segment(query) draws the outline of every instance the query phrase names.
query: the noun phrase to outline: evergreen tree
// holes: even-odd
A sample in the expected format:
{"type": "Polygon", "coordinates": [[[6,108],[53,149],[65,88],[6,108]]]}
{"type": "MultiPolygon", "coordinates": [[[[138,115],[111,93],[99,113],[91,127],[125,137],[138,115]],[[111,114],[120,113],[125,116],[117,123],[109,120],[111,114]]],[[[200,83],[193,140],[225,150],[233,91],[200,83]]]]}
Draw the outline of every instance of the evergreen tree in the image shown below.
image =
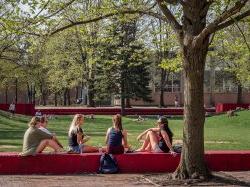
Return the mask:
{"type": "Polygon", "coordinates": [[[98,90],[103,89],[97,92],[102,93],[97,95],[102,98],[104,92],[109,93],[112,92],[112,93],[120,95],[122,108],[126,107],[125,106],[125,100],[128,108],[130,105],[129,99],[141,99],[144,101],[151,101],[150,95],[151,91],[148,86],[149,86],[150,77],[149,68],[150,63],[147,59],[147,53],[145,48],[142,43],[138,41],[136,36],[137,28],[137,20],[133,19],[126,22],[120,19],[115,19],[113,23],[109,28],[107,32],[107,36],[105,39],[105,44],[102,49],[100,59],[102,62],[98,68],[99,75],[96,88],[98,90]],[[112,39],[112,41],[107,45],[107,41],[112,39]]]}

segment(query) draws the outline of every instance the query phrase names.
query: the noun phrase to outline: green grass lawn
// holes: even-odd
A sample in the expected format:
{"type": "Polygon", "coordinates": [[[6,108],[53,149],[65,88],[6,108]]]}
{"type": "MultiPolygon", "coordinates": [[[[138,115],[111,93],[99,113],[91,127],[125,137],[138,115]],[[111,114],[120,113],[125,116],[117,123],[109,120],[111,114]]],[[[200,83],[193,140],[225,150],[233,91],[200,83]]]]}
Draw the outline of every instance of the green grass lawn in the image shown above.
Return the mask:
{"type": "MultiPolygon", "coordinates": [[[[205,125],[205,150],[243,150],[250,149],[250,111],[242,111],[237,113],[238,116],[229,118],[225,115],[221,115],[207,118],[205,125]]],[[[0,112],[0,152],[7,151],[21,151],[22,147],[22,141],[24,133],[27,128],[27,124],[31,117],[28,117],[19,115],[12,118],[9,117],[8,113],[0,112]]],[[[112,125],[111,116],[96,116],[95,120],[86,119],[83,128],[88,135],[92,137],[88,143],[92,145],[104,145],[105,134],[108,127],[112,125]]],[[[129,142],[134,148],[138,148],[140,144],[135,140],[139,133],[146,129],[152,127],[157,119],[152,117],[142,122],[135,122],[133,117],[123,117],[123,125],[124,129],[127,129],[129,142]]],[[[58,116],[54,119],[51,119],[48,126],[49,130],[56,133],[59,139],[66,148],[67,146],[67,132],[73,116],[58,116]]],[[[180,118],[169,119],[170,127],[174,134],[174,140],[182,140],[182,132],[183,120],[180,118]]]]}

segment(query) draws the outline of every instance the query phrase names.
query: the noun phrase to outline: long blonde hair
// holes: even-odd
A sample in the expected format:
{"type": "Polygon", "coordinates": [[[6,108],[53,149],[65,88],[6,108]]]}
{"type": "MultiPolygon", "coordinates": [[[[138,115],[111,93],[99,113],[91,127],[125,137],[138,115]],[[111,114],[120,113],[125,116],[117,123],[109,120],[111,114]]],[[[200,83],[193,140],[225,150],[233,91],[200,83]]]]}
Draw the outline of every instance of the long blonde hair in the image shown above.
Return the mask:
{"type": "Polygon", "coordinates": [[[122,126],[122,122],[121,115],[120,114],[116,114],[115,116],[114,114],[112,121],[113,119],[113,123],[115,127],[115,128],[119,129],[121,132],[123,130],[122,126]]]}
{"type": "Polygon", "coordinates": [[[71,134],[71,133],[77,130],[77,126],[80,119],[85,117],[83,116],[85,115],[80,114],[76,114],[73,119],[70,126],[68,133],[69,137],[71,134]]]}
{"type": "Polygon", "coordinates": [[[31,127],[35,127],[38,122],[40,122],[40,118],[36,116],[34,118],[33,116],[31,120],[28,124],[28,126],[31,127]]]}

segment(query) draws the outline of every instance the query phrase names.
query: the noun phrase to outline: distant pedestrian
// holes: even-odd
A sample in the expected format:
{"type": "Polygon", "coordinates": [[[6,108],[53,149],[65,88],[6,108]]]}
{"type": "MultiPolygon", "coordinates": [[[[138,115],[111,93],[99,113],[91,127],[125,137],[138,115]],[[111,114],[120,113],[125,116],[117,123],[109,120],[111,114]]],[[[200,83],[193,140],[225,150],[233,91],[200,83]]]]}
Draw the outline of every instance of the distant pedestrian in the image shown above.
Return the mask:
{"type": "Polygon", "coordinates": [[[9,107],[9,111],[12,115],[13,116],[14,116],[16,108],[15,102],[12,102],[9,107]]]}
{"type": "Polygon", "coordinates": [[[42,114],[40,110],[38,110],[37,112],[36,110],[35,116],[40,117],[42,117],[42,114]]]}
{"type": "Polygon", "coordinates": [[[174,103],[175,107],[179,107],[179,103],[178,98],[179,97],[175,96],[175,100],[174,103]]]}

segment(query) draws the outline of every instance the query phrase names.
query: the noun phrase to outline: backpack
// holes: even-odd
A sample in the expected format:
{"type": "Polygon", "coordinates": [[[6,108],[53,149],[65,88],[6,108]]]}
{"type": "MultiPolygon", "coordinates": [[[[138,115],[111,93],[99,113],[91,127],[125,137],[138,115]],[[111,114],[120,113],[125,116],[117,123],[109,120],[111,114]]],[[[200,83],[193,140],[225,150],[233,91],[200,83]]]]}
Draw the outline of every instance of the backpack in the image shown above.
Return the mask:
{"type": "Polygon", "coordinates": [[[176,153],[181,153],[182,151],[182,145],[180,144],[175,144],[177,145],[173,145],[173,148],[176,153]]]}
{"type": "Polygon", "coordinates": [[[99,173],[106,174],[110,174],[117,173],[118,171],[118,165],[116,159],[112,156],[114,155],[110,154],[105,153],[101,155],[100,162],[99,173]]]}

